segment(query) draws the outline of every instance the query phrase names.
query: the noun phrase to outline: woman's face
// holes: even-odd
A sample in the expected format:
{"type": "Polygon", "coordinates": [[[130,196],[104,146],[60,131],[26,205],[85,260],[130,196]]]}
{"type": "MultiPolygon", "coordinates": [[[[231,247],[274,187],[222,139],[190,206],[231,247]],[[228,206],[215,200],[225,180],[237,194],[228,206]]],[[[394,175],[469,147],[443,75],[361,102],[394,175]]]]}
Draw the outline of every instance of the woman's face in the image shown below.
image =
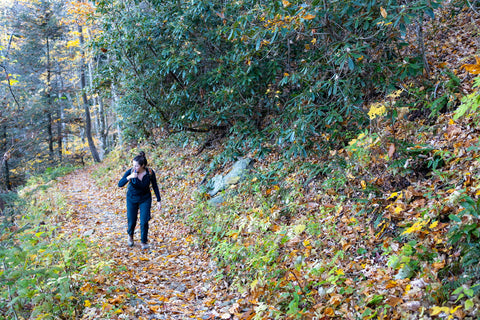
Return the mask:
{"type": "Polygon", "coordinates": [[[133,168],[137,173],[143,170],[140,169],[143,169],[143,166],[140,166],[138,162],[136,161],[134,161],[132,162],[133,168]]]}

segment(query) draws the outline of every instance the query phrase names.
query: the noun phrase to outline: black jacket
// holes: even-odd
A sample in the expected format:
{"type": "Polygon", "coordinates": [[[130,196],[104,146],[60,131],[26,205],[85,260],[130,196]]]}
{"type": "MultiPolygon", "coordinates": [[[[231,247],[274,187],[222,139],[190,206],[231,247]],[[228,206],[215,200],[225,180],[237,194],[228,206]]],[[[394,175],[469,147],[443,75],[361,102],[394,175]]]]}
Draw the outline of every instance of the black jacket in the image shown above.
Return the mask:
{"type": "MultiPolygon", "coordinates": [[[[141,180],[137,178],[130,179],[130,184],[128,186],[127,193],[127,197],[142,198],[147,195],[151,195],[150,188],[150,182],[156,196],[158,202],[162,201],[161,200],[160,194],[155,174],[153,170],[146,168],[146,173],[141,180]]],[[[131,168],[126,171],[124,175],[118,183],[118,186],[121,187],[125,186],[129,181],[127,177],[131,174],[132,170],[131,168]]]]}

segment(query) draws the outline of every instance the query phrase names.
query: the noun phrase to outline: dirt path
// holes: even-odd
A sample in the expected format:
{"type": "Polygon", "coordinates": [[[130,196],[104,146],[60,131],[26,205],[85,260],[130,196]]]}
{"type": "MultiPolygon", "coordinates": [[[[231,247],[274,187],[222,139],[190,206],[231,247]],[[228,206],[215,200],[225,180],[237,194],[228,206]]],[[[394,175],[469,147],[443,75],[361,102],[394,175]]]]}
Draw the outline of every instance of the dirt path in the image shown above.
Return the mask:
{"type": "Polygon", "coordinates": [[[209,260],[206,252],[194,247],[185,227],[180,223],[165,218],[156,208],[152,210],[153,218],[150,222],[149,240],[151,245],[150,250],[142,250],[140,246],[138,225],[135,234],[135,247],[129,248],[126,243],[125,187],[121,189],[114,185],[104,187],[98,186],[91,176],[92,167],[75,172],[60,180],[59,189],[67,200],[67,205],[73,213],[62,229],[68,234],[78,234],[83,238],[93,242],[105,250],[100,259],[110,260],[113,264],[111,273],[100,272],[93,283],[86,283],[80,290],[95,292],[96,301],[87,301],[83,319],[113,318],[118,319],[234,319],[236,303],[233,297],[229,297],[224,290],[215,286],[211,280],[214,275],[214,264],[209,260]]]}

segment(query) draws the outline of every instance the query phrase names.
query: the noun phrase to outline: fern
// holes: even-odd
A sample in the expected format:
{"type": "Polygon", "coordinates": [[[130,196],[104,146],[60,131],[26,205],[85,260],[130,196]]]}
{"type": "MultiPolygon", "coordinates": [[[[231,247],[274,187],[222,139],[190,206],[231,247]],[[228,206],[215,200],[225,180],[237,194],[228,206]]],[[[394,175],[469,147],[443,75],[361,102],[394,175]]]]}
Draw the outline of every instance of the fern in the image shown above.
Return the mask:
{"type": "MultiPolygon", "coordinates": [[[[467,111],[471,114],[475,113],[478,108],[480,105],[480,92],[477,90],[472,93],[462,98],[462,103],[457,109],[453,118],[455,120],[459,119],[461,117],[467,113],[467,111]]],[[[474,85],[473,87],[480,87],[480,77],[476,77],[474,85]]]]}

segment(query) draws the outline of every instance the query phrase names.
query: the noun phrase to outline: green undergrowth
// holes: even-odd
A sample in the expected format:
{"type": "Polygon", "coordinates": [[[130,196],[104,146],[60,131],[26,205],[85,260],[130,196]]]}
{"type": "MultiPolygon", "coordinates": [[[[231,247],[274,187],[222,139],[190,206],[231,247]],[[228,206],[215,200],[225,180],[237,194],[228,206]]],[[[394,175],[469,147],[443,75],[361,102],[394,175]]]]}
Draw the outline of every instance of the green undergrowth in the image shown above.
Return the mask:
{"type": "Polygon", "coordinates": [[[55,178],[71,172],[73,167],[55,169],[39,177],[32,178],[24,189],[17,194],[12,194],[6,203],[0,223],[0,319],[74,319],[80,317],[87,295],[79,290],[84,284],[92,279],[94,274],[99,271],[101,267],[92,255],[96,250],[88,243],[76,235],[67,235],[62,231],[61,218],[70,214],[66,208],[66,198],[53,188],[55,178]]]}
{"type": "MultiPolygon", "coordinates": [[[[287,161],[280,158],[261,160],[242,182],[223,192],[225,201],[219,206],[209,205],[205,190],[198,189],[196,208],[185,218],[198,237],[198,243],[209,249],[219,268],[218,278],[229,284],[231,289],[246,294],[258,319],[303,319],[306,315],[314,317],[337,314],[364,319],[379,317],[394,317],[413,318],[415,313],[398,303],[419,300],[419,312],[434,313],[438,310],[460,310],[470,316],[478,315],[480,284],[479,272],[480,206],[480,172],[476,165],[480,148],[477,137],[467,141],[460,140],[452,144],[445,134],[458,127],[469,133],[479,119],[465,119],[454,124],[449,117],[442,117],[435,126],[421,125],[418,136],[410,136],[406,130],[393,141],[388,135],[378,135],[368,131],[358,136],[341,152],[331,152],[331,156],[310,161],[287,161]],[[422,286],[423,296],[415,296],[416,285],[422,286]],[[426,144],[427,140],[437,140],[436,146],[426,144]],[[385,288],[391,289],[387,296],[385,288]]],[[[404,128],[410,124],[404,121],[404,128]]]]}
{"type": "MultiPolygon", "coordinates": [[[[333,283],[342,282],[336,259],[343,258],[343,251],[327,250],[330,243],[340,242],[341,238],[336,229],[336,216],[339,206],[320,207],[310,211],[304,201],[305,197],[302,185],[296,178],[295,166],[285,161],[278,161],[246,177],[246,182],[230,190],[222,207],[210,206],[199,199],[200,203],[188,218],[188,222],[197,232],[199,243],[210,248],[210,252],[216,259],[220,270],[218,277],[230,284],[231,288],[237,291],[250,294],[257,300],[257,316],[280,317],[286,316],[298,317],[314,304],[313,293],[320,286],[325,286],[329,291],[333,283]],[[330,251],[329,259],[317,259],[325,250],[330,251]],[[329,275],[320,281],[319,275],[329,275]]],[[[346,288],[348,292],[354,288],[346,288]]]]}
{"type": "Polygon", "coordinates": [[[50,167],[46,168],[44,172],[30,177],[25,185],[22,189],[25,196],[28,197],[38,191],[46,190],[51,187],[57,178],[64,176],[80,168],[80,167],[72,165],[63,165],[65,166],[50,167]]]}

